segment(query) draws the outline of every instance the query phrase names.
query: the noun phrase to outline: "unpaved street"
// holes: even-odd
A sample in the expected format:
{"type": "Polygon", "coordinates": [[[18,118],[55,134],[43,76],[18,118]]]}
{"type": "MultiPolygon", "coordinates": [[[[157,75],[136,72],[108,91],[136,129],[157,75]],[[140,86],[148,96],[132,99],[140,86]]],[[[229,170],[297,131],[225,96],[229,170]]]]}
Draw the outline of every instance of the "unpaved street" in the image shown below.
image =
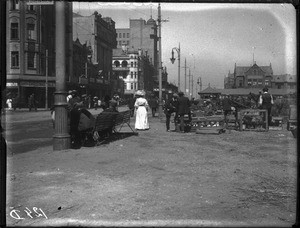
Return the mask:
{"type": "MultiPolygon", "coordinates": [[[[180,225],[185,224],[222,226],[227,225],[248,225],[290,226],[295,223],[296,203],[296,142],[291,133],[285,130],[264,132],[243,132],[233,131],[218,135],[206,135],[190,133],[165,132],[165,125],[156,118],[149,117],[151,130],[147,131],[140,131],[138,136],[132,136],[95,147],[84,147],[79,150],[53,151],[50,145],[25,153],[17,154],[8,157],[7,194],[7,225],[126,225],[180,225]],[[26,207],[32,211],[33,206],[42,209],[46,216],[35,217],[34,212],[30,218],[25,211],[26,207]],[[25,219],[16,219],[13,210],[17,210],[18,215],[25,219]]],[[[129,132],[131,130],[127,127],[122,130],[129,132]]]]}

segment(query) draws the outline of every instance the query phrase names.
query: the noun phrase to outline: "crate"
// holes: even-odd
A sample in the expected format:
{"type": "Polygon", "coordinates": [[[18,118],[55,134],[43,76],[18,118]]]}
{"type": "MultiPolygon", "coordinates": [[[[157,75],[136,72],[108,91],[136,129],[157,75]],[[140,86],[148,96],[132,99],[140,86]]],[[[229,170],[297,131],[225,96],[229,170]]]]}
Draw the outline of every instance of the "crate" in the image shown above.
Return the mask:
{"type": "Polygon", "coordinates": [[[283,117],[272,117],[272,123],[269,127],[269,130],[283,130],[283,117]]]}
{"type": "Polygon", "coordinates": [[[241,110],[238,114],[238,118],[240,131],[268,131],[269,127],[268,125],[267,110],[257,109],[243,109],[245,110],[241,110]],[[263,120],[263,115],[265,115],[265,120],[263,120]]]}
{"type": "Polygon", "coordinates": [[[196,134],[219,134],[223,132],[224,128],[224,120],[223,116],[207,116],[205,117],[198,117],[197,121],[193,123],[195,123],[194,127],[196,130],[196,134]]]}

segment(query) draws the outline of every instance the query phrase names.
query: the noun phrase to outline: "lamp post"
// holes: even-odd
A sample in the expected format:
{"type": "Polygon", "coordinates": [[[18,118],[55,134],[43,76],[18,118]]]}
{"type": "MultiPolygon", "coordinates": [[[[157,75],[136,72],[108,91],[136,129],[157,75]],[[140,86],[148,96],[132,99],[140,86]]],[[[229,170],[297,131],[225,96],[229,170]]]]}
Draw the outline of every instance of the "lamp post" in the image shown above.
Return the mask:
{"type": "Polygon", "coordinates": [[[193,56],[194,60],[194,67],[192,77],[192,90],[191,88],[192,92],[192,95],[191,96],[193,97],[194,90],[193,86],[194,82],[195,68],[195,58],[194,54],[190,54],[193,56]]]}
{"type": "Polygon", "coordinates": [[[174,52],[173,50],[176,50],[178,57],[178,93],[180,90],[180,42],[179,44],[179,48],[173,47],[175,48],[172,48],[172,58],[170,58],[170,59],[172,63],[173,64],[176,59],[174,57],[174,52]]]}

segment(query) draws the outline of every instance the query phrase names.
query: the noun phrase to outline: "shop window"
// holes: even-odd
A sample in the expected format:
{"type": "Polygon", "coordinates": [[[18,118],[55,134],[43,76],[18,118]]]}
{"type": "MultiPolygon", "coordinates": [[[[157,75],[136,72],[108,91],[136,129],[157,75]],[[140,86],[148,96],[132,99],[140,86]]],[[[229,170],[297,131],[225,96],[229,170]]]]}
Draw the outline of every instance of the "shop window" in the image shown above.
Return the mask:
{"type": "Polygon", "coordinates": [[[35,28],[35,24],[29,23],[27,23],[27,31],[28,39],[31,40],[35,40],[34,32],[35,28]]]}
{"type": "Polygon", "coordinates": [[[11,68],[18,68],[19,66],[19,53],[18,51],[14,51],[12,52],[11,53],[11,68]]]}
{"type": "Polygon", "coordinates": [[[32,69],[35,68],[34,59],[35,61],[35,53],[33,52],[28,52],[27,55],[27,65],[28,69],[32,69]]]}
{"type": "Polygon", "coordinates": [[[19,29],[18,28],[18,23],[11,23],[11,39],[18,39],[19,38],[18,33],[19,29]]]}

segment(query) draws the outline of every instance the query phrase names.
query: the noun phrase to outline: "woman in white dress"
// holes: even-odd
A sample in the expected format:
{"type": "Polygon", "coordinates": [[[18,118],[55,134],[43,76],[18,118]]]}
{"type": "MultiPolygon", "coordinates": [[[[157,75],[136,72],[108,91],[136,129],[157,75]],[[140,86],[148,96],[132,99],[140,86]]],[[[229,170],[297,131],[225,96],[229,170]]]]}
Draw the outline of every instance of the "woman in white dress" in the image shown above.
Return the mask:
{"type": "Polygon", "coordinates": [[[142,91],[138,90],[136,93],[136,96],[137,98],[135,102],[134,106],[136,110],[136,114],[135,129],[138,130],[147,130],[149,129],[149,125],[147,113],[148,109],[148,103],[146,99],[144,97],[145,93],[142,91]]]}

